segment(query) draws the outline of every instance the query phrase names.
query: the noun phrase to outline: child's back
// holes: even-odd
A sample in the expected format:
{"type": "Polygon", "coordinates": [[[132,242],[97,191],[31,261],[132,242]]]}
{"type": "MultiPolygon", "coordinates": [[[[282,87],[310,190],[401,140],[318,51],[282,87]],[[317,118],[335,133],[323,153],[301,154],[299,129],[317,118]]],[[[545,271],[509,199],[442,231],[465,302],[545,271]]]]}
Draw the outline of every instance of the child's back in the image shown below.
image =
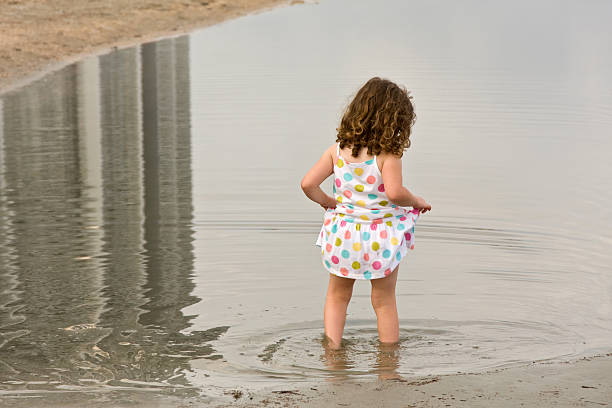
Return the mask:
{"type": "Polygon", "coordinates": [[[338,143],[334,165],[334,179],[333,192],[337,203],[336,208],[326,211],[324,222],[316,244],[322,247],[323,263],[330,273],[355,279],[374,279],[388,276],[406,254],[408,248],[414,247],[414,225],[419,214],[418,210],[407,209],[391,203],[386,194],[377,156],[362,162],[349,161],[342,155],[338,143]]]}

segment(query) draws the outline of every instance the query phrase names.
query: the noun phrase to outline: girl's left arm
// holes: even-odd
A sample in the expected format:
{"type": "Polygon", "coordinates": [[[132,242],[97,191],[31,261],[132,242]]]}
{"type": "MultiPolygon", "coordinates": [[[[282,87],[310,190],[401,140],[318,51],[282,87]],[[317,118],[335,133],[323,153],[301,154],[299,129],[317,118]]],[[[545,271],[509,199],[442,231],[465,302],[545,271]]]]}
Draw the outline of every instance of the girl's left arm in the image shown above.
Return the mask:
{"type": "Polygon", "coordinates": [[[320,184],[333,173],[333,155],[336,145],[334,144],[327,149],[316,163],[306,174],[301,181],[301,187],[306,196],[326,209],[336,207],[336,200],[328,195],[320,188],[320,184]]]}

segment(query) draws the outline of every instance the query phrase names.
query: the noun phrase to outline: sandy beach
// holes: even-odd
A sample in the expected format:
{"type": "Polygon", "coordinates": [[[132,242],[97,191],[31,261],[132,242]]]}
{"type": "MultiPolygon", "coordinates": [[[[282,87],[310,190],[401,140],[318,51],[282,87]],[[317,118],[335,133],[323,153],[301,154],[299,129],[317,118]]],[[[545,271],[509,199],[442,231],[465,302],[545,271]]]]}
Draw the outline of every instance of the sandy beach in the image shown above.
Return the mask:
{"type": "MultiPolygon", "coordinates": [[[[315,386],[255,391],[238,387],[227,392],[235,397],[233,402],[212,401],[208,399],[182,399],[171,397],[160,398],[154,394],[125,392],[116,400],[88,400],[93,397],[76,393],[53,393],[43,398],[27,398],[17,395],[0,395],[1,406],[10,407],[79,407],[86,403],[91,407],[206,407],[210,406],[239,407],[281,406],[286,407],[325,407],[336,406],[369,407],[597,407],[612,406],[612,353],[555,363],[540,362],[478,374],[463,374],[407,379],[400,378],[358,383],[325,382],[315,386]]],[[[86,55],[101,53],[117,47],[123,47],[212,25],[231,18],[264,11],[272,7],[302,3],[301,1],[274,0],[145,0],[68,1],[1,0],[0,5],[0,89],[5,90],[21,85],[49,70],[77,60],[86,55]]]]}
{"type": "Polygon", "coordinates": [[[302,3],[297,1],[273,0],[118,0],[77,2],[68,0],[48,1],[22,0],[3,0],[0,4],[0,89],[17,86],[38,72],[74,61],[85,55],[105,52],[114,47],[122,47],[162,37],[184,33],[229,19],[277,6],[302,3]]]}

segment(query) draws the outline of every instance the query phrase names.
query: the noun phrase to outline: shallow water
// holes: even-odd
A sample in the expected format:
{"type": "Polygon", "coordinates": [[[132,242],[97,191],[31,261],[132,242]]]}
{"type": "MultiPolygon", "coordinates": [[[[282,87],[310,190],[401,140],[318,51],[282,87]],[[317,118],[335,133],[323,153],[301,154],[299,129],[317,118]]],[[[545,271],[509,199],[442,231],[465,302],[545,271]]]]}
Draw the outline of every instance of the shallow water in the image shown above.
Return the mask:
{"type": "Polygon", "coordinates": [[[406,376],[478,371],[539,360],[573,358],[612,350],[612,214],[607,203],[612,199],[612,139],[612,29],[606,24],[612,8],[610,2],[461,2],[368,1],[330,0],[245,17],[174,39],[169,39],[86,59],[0,97],[0,383],[3,395],[62,390],[138,389],[221,395],[229,388],[285,387],[292,383],[340,379],[367,379],[388,374],[406,376]],[[416,248],[401,264],[397,291],[402,337],[397,349],[380,349],[367,282],[358,282],[349,310],[343,352],[327,354],[322,344],[322,309],[327,281],[315,243],[323,212],[299,190],[299,179],[334,139],[340,112],[358,86],[375,74],[406,85],[413,93],[418,118],[404,162],[404,184],[430,201],[434,210],[419,219],[416,248]]]}

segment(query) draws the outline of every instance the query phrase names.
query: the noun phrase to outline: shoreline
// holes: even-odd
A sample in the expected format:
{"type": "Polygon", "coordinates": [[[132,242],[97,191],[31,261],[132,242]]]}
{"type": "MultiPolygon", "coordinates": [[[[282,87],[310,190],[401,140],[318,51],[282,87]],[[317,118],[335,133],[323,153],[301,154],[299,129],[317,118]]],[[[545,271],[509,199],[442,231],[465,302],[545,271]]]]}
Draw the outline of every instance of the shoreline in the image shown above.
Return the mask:
{"type": "Polygon", "coordinates": [[[117,49],[125,48],[152,41],[179,36],[232,19],[269,10],[276,7],[303,4],[298,0],[95,0],[81,4],[68,0],[55,0],[52,5],[34,0],[11,0],[2,5],[3,11],[0,18],[0,94],[19,88],[48,74],[87,57],[105,54],[117,49]]]}
{"type": "Polygon", "coordinates": [[[111,390],[102,393],[65,391],[14,393],[0,394],[0,402],[8,408],[76,408],[86,405],[92,408],[148,408],[152,406],[159,408],[230,408],[291,407],[326,408],[332,406],[403,408],[457,407],[461,408],[568,407],[612,407],[612,352],[573,360],[548,362],[541,361],[476,373],[462,373],[404,378],[393,378],[354,382],[344,382],[343,375],[315,384],[267,388],[254,391],[238,386],[225,391],[226,398],[222,399],[203,395],[198,397],[173,395],[169,393],[160,394],[154,390],[123,389],[111,390]]]}
{"type": "Polygon", "coordinates": [[[549,362],[543,361],[497,369],[480,373],[467,373],[409,378],[390,379],[359,383],[332,383],[317,387],[305,387],[288,389],[275,394],[251,395],[252,400],[246,403],[224,404],[217,407],[228,408],[238,406],[242,408],[253,408],[270,404],[294,407],[322,408],[331,406],[372,407],[409,407],[414,408],[437,407],[489,408],[538,407],[599,407],[612,406],[612,352],[573,360],[549,362]]]}

